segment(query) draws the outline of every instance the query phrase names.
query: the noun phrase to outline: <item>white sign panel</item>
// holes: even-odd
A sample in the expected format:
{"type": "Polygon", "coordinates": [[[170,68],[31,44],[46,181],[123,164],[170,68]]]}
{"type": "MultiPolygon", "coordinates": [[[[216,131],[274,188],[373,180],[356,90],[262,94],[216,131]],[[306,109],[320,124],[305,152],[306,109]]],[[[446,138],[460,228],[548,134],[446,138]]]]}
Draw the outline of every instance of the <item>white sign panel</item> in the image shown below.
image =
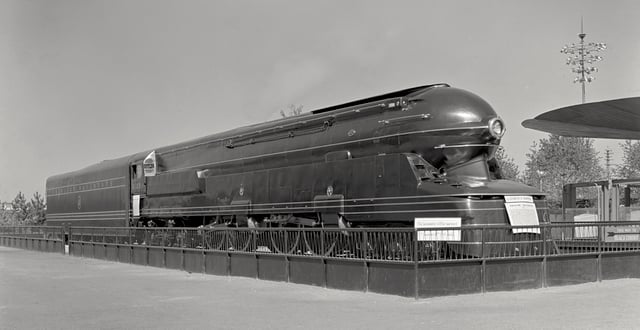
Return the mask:
{"type": "Polygon", "coordinates": [[[505,202],[510,203],[523,203],[521,202],[528,203],[533,203],[533,199],[532,196],[505,196],[505,202]]]}
{"type": "Polygon", "coordinates": [[[132,204],[133,216],[140,216],[140,195],[133,195],[132,198],[132,204]]]}
{"type": "Polygon", "coordinates": [[[417,235],[418,241],[461,241],[461,218],[415,218],[414,226],[417,231],[417,235]],[[432,229],[437,228],[439,229],[432,229]]]}
{"type": "Polygon", "coordinates": [[[640,226],[634,225],[630,225],[626,226],[605,226],[605,242],[611,242],[632,241],[636,242],[640,241],[640,226]]]}
{"type": "Polygon", "coordinates": [[[514,228],[520,226],[539,226],[539,221],[535,205],[534,203],[520,202],[522,203],[505,203],[505,207],[508,215],[511,226],[513,226],[512,231],[514,233],[540,233],[540,228],[536,227],[514,228]]]}
{"type": "MultiPolygon", "coordinates": [[[[597,238],[597,233],[598,231],[596,226],[576,226],[574,229],[574,238],[581,239],[592,239],[597,238]]],[[[594,222],[598,221],[598,214],[582,214],[580,215],[574,216],[574,222],[578,223],[583,222],[594,222]]]]}

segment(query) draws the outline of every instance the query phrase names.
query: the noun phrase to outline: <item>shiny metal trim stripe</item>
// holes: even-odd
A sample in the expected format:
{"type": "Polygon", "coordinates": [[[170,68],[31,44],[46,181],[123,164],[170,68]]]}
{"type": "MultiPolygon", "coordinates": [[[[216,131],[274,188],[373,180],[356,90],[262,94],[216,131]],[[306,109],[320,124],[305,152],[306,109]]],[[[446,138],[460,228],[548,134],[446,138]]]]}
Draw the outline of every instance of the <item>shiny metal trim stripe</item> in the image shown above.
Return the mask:
{"type": "MultiPolygon", "coordinates": [[[[58,194],[47,194],[47,197],[63,196],[64,195],[75,194],[89,192],[103,190],[113,189],[118,188],[123,188],[127,186],[125,185],[120,185],[116,186],[113,186],[109,187],[92,189],[75,191],[71,192],[62,193],[58,194]]],[[[53,189],[57,189],[59,188],[55,188],[53,189]]]]}
{"type": "Polygon", "coordinates": [[[118,180],[122,179],[123,180],[127,178],[124,176],[121,177],[117,177],[111,178],[95,181],[81,183],[64,186],[54,187],[48,188],[47,191],[49,190],[66,188],[71,187],[78,186],[86,184],[91,184],[109,181],[112,180],[118,180]]]}
{"type": "MultiPolygon", "coordinates": [[[[329,209],[344,209],[343,214],[365,214],[388,213],[405,213],[428,212],[443,212],[452,211],[456,212],[473,211],[504,210],[504,208],[489,207],[485,208],[480,208],[476,207],[472,208],[435,208],[412,210],[372,211],[360,212],[353,209],[369,207],[384,208],[412,205],[433,205],[458,204],[466,202],[458,202],[449,201],[445,202],[400,203],[374,204],[346,205],[335,203],[331,205],[326,205],[320,206],[329,209]]],[[[217,213],[231,210],[240,211],[248,206],[215,206],[204,208],[190,208],[186,207],[182,208],[158,208],[141,210],[141,214],[146,215],[170,215],[174,214],[195,215],[199,215],[209,213],[217,213]]],[[[304,207],[286,207],[259,208],[251,207],[251,214],[266,213],[291,213],[307,211],[313,212],[316,208],[312,206],[304,207]]],[[[537,210],[545,210],[545,207],[541,207],[537,210]]]]}
{"type": "Polygon", "coordinates": [[[90,215],[111,214],[125,214],[126,210],[122,209],[120,210],[105,211],[85,212],[81,212],[61,213],[47,213],[47,216],[58,216],[79,215],[90,215]]]}
{"type": "MultiPolygon", "coordinates": [[[[340,212],[340,214],[347,215],[364,215],[369,214],[373,215],[380,214],[392,214],[415,213],[424,213],[447,212],[463,212],[470,211],[477,212],[500,211],[505,210],[501,208],[473,208],[471,209],[429,209],[407,210],[391,210],[387,211],[381,210],[376,211],[358,212],[351,212],[347,211],[343,212],[340,212]]],[[[161,216],[166,215],[168,216],[180,214],[181,215],[201,215],[206,212],[197,212],[177,212],[173,213],[169,212],[141,212],[142,215],[151,216],[161,216]]],[[[292,209],[272,209],[272,211],[279,211],[279,210],[292,212],[292,209]]],[[[277,212],[280,213],[287,213],[285,212],[277,212]]]]}
{"type": "Polygon", "coordinates": [[[344,212],[341,214],[348,215],[375,214],[390,214],[413,213],[425,213],[442,212],[446,212],[450,211],[453,212],[470,211],[474,211],[478,212],[483,211],[501,211],[505,209],[501,208],[484,208],[480,209],[476,208],[469,209],[428,209],[410,210],[386,211],[380,210],[382,211],[360,212],[344,212]]]}
{"type": "MultiPolygon", "coordinates": [[[[154,208],[144,209],[144,211],[154,212],[152,211],[180,210],[197,212],[198,210],[215,208],[220,209],[239,209],[251,207],[252,211],[262,210],[267,211],[272,210],[279,205],[281,207],[277,209],[300,210],[313,209],[313,206],[307,206],[287,207],[287,204],[277,203],[279,204],[266,204],[226,205],[202,207],[185,207],[163,208],[154,208]]],[[[467,201],[445,201],[423,202],[390,203],[373,203],[352,205],[343,203],[341,200],[330,200],[328,201],[321,201],[324,205],[322,206],[327,208],[336,207],[352,208],[373,207],[400,206],[413,205],[423,205],[446,204],[467,204],[467,201]]],[[[312,201],[305,204],[309,205],[315,203],[312,201]]],[[[492,201],[475,201],[487,203],[492,201]]]]}
{"type": "MultiPolygon", "coordinates": [[[[521,193],[500,194],[492,193],[473,193],[471,194],[453,194],[431,195],[396,196],[386,197],[359,198],[353,199],[339,199],[341,198],[318,200],[312,200],[297,202],[268,203],[250,204],[251,207],[262,207],[281,206],[285,207],[291,205],[303,205],[317,203],[342,203],[346,206],[351,203],[368,202],[389,200],[412,199],[422,199],[448,197],[486,196],[484,195],[499,196],[508,196],[512,195],[516,196],[527,195],[531,195],[533,194],[521,193]]],[[[203,209],[215,207],[245,207],[248,205],[208,205],[210,206],[188,207],[183,207],[161,208],[159,209],[203,209]]],[[[437,201],[433,203],[468,203],[469,199],[462,199],[458,200],[437,201]]],[[[476,200],[472,199],[469,201],[478,202],[496,202],[494,201],[504,202],[504,199],[492,200],[476,200]]],[[[411,202],[411,204],[418,203],[416,202],[411,202]]],[[[357,204],[361,206],[366,204],[357,204]]],[[[153,208],[145,210],[154,210],[153,208]]],[[[542,194],[534,194],[537,195],[544,195],[542,194]]]]}
{"type": "Polygon", "coordinates": [[[122,220],[128,220],[128,218],[124,216],[121,217],[115,218],[67,218],[51,219],[47,219],[47,221],[55,221],[59,222],[64,221],[101,221],[122,220]]]}
{"type": "Polygon", "coordinates": [[[471,130],[487,128],[489,126],[472,126],[472,127],[444,128],[401,133],[356,140],[311,147],[292,150],[254,156],[222,161],[208,163],[196,165],[164,171],[163,173],[170,173],[189,169],[200,168],[210,166],[236,162],[259,158],[298,152],[307,151],[331,147],[364,142],[395,137],[436,132],[462,130],[460,129],[471,130]]]}
{"type": "MultiPolygon", "coordinates": [[[[330,204],[337,204],[344,205],[345,208],[350,207],[385,206],[417,205],[436,204],[466,204],[470,202],[476,203],[492,203],[497,202],[504,203],[504,200],[469,200],[465,199],[457,200],[433,201],[425,201],[385,203],[377,203],[357,204],[355,203],[367,201],[370,202],[377,201],[381,201],[389,199],[399,199],[404,197],[395,197],[391,198],[352,199],[332,199],[313,201],[313,200],[301,202],[279,203],[248,204],[240,205],[216,205],[193,207],[179,207],[157,208],[151,208],[143,209],[148,211],[167,210],[192,210],[196,211],[201,209],[222,208],[241,208],[250,207],[253,209],[271,209],[275,207],[294,209],[301,209],[310,208],[305,205],[317,203],[327,204],[327,208],[331,206],[330,204]]],[[[439,195],[437,196],[423,196],[426,197],[450,197],[454,195],[439,195]]],[[[408,200],[416,197],[406,197],[408,200]]],[[[467,196],[467,194],[463,194],[459,196],[467,196]]]]}
{"type": "Polygon", "coordinates": [[[82,218],[86,217],[97,218],[105,218],[120,217],[124,217],[128,215],[125,213],[119,213],[117,214],[96,215],[86,215],[82,214],[78,215],[56,216],[48,216],[46,220],[59,219],[82,218]]]}

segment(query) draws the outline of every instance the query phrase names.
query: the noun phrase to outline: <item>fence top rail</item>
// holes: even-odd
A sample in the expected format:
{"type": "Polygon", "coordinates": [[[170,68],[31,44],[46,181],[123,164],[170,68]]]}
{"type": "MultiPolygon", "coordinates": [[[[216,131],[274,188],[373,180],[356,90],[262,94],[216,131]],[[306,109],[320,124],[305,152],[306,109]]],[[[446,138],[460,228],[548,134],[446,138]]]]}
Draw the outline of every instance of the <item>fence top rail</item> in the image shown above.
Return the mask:
{"type": "Polygon", "coordinates": [[[578,226],[586,225],[593,226],[610,226],[633,225],[640,225],[640,221],[633,220],[635,221],[581,221],[579,222],[571,221],[555,222],[542,225],[540,226],[555,227],[578,226]]]}
{"type": "MultiPolygon", "coordinates": [[[[345,233],[362,232],[403,233],[433,231],[460,230],[466,231],[489,230],[533,229],[542,228],[588,227],[621,226],[640,226],[640,221],[597,221],[595,222],[565,222],[543,223],[536,225],[513,226],[511,225],[496,225],[492,224],[484,225],[464,225],[457,227],[434,227],[424,228],[402,227],[387,227],[381,228],[377,227],[365,228],[316,228],[294,227],[279,227],[275,228],[263,227],[256,228],[240,227],[105,227],[77,226],[67,227],[72,231],[76,231],[85,232],[94,230],[99,232],[110,231],[173,231],[177,230],[182,231],[212,232],[221,231],[237,231],[241,232],[248,231],[252,232],[289,231],[312,232],[341,232],[345,233]]],[[[21,228],[60,229],[65,227],[39,226],[14,226],[1,228],[21,228]]]]}
{"type": "Polygon", "coordinates": [[[64,227],[60,226],[46,226],[40,225],[42,226],[32,225],[0,225],[0,228],[4,229],[9,228],[29,228],[48,229],[60,229],[64,227]]]}

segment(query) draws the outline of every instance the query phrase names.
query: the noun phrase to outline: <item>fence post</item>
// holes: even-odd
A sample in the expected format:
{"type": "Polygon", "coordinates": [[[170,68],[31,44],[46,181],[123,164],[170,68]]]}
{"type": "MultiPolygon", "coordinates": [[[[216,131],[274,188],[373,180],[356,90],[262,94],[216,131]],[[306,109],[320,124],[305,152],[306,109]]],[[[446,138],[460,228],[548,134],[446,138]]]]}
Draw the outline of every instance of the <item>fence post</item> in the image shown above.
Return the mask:
{"type": "Polygon", "coordinates": [[[481,292],[484,293],[486,292],[486,267],[485,246],[485,226],[482,226],[481,233],[481,292]]]}
{"type": "Polygon", "coordinates": [[[547,259],[547,252],[548,254],[547,247],[547,237],[546,232],[551,229],[546,225],[542,223],[541,227],[542,249],[542,256],[543,256],[541,268],[541,279],[542,283],[541,284],[543,288],[548,286],[547,285],[546,275],[547,259]]]}
{"type": "Polygon", "coordinates": [[[253,228],[255,229],[251,230],[252,234],[253,242],[252,250],[254,258],[255,270],[255,279],[259,279],[260,269],[260,265],[258,253],[258,245],[257,240],[258,232],[258,228],[253,228]]]}
{"type": "MultiPolygon", "coordinates": [[[[365,254],[362,259],[363,259],[364,275],[365,286],[364,291],[365,293],[369,291],[369,281],[370,283],[369,277],[370,279],[369,272],[370,264],[368,260],[367,259],[367,254],[365,254]]],[[[368,231],[366,231],[362,234],[365,236],[365,240],[368,241],[368,231]]],[[[338,232],[337,235],[341,235],[343,234],[338,232]]],[[[340,239],[336,236],[336,240],[340,239]]]]}
{"type": "Polygon", "coordinates": [[[597,224],[598,231],[597,232],[598,248],[597,269],[597,280],[599,283],[602,279],[602,258],[603,248],[602,243],[603,237],[605,233],[604,228],[601,224],[597,224]]]}
{"type": "Polygon", "coordinates": [[[63,244],[64,252],[69,255],[71,254],[71,249],[70,242],[72,238],[73,233],[72,232],[72,227],[67,225],[65,232],[65,234],[63,240],[64,240],[63,244]]]}
{"type": "Polygon", "coordinates": [[[61,245],[61,251],[60,251],[64,256],[65,252],[65,229],[64,225],[59,228],[59,232],[57,233],[61,236],[59,236],[59,240],[62,244],[61,245]]]}
{"type": "MultiPolygon", "coordinates": [[[[286,230],[286,228],[278,228],[278,230],[283,232],[284,234],[284,246],[285,248],[284,252],[285,256],[285,263],[286,281],[288,284],[291,280],[290,275],[290,258],[289,254],[294,249],[289,249],[288,237],[289,235],[289,230],[286,230]]],[[[298,234],[298,245],[299,243],[300,237],[298,234]]],[[[274,230],[272,229],[268,229],[272,231],[274,230]]]]}
{"type": "Polygon", "coordinates": [[[418,252],[418,229],[414,227],[414,230],[412,234],[413,238],[413,244],[414,272],[414,297],[416,300],[419,299],[419,287],[418,272],[419,266],[418,268],[419,263],[418,252]]]}
{"type": "Polygon", "coordinates": [[[320,241],[321,245],[320,247],[320,251],[322,251],[323,256],[324,254],[324,246],[325,248],[324,239],[325,235],[324,231],[324,227],[323,226],[320,232],[320,241]]]}
{"type": "MultiPolygon", "coordinates": [[[[288,231],[286,230],[282,227],[281,227],[277,229],[279,231],[277,232],[283,233],[284,237],[284,253],[287,254],[292,250],[289,249],[288,236],[288,231]]],[[[271,235],[273,235],[273,228],[271,228],[267,230],[269,230],[271,235]]],[[[279,237],[279,235],[276,235],[276,237],[279,237]]]]}
{"type": "Polygon", "coordinates": [[[227,274],[225,275],[230,276],[231,274],[231,254],[229,251],[229,230],[233,230],[228,227],[224,229],[224,237],[225,239],[224,246],[226,253],[226,257],[227,257],[225,261],[226,263],[226,270],[227,274]]]}
{"type": "Polygon", "coordinates": [[[202,258],[202,267],[201,271],[203,275],[204,274],[206,273],[206,250],[205,235],[206,237],[204,226],[200,231],[201,240],[202,258]]]}

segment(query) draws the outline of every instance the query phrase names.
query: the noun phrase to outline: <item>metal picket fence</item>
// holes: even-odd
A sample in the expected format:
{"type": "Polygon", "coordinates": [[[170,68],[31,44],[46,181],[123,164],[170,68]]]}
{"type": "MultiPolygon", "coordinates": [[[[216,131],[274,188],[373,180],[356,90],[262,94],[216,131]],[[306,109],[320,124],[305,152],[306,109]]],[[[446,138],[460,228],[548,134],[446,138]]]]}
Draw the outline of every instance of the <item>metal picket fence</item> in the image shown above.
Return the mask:
{"type": "MultiPolygon", "coordinates": [[[[410,228],[325,229],[317,228],[154,228],[68,227],[68,240],[76,242],[117,244],[254,253],[328,257],[333,258],[376,260],[413,261],[425,262],[482,258],[514,258],[547,255],[567,255],[606,252],[624,252],[640,250],[640,222],[601,222],[583,223],[565,222],[526,227],[496,226],[476,226],[472,227],[416,229],[410,228]]],[[[63,228],[43,226],[0,226],[0,237],[62,241],[65,234],[63,228]]]]}
{"type": "MultiPolygon", "coordinates": [[[[606,222],[580,223],[568,222],[521,227],[488,225],[453,228],[434,228],[424,229],[402,228],[352,228],[348,229],[326,228],[154,228],[145,227],[125,228],[99,227],[69,227],[69,240],[76,242],[117,244],[138,246],[161,247],[242,253],[307,256],[318,256],[330,258],[414,262],[431,262],[485,258],[490,259],[521,258],[542,256],[584,254],[606,252],[624,252],[640,250],[640,222],[606,222]]],[[[19,237],[53,235],[59,238],[61,230],[49,227],[0,227],[0,234],[19,237]]]]}

